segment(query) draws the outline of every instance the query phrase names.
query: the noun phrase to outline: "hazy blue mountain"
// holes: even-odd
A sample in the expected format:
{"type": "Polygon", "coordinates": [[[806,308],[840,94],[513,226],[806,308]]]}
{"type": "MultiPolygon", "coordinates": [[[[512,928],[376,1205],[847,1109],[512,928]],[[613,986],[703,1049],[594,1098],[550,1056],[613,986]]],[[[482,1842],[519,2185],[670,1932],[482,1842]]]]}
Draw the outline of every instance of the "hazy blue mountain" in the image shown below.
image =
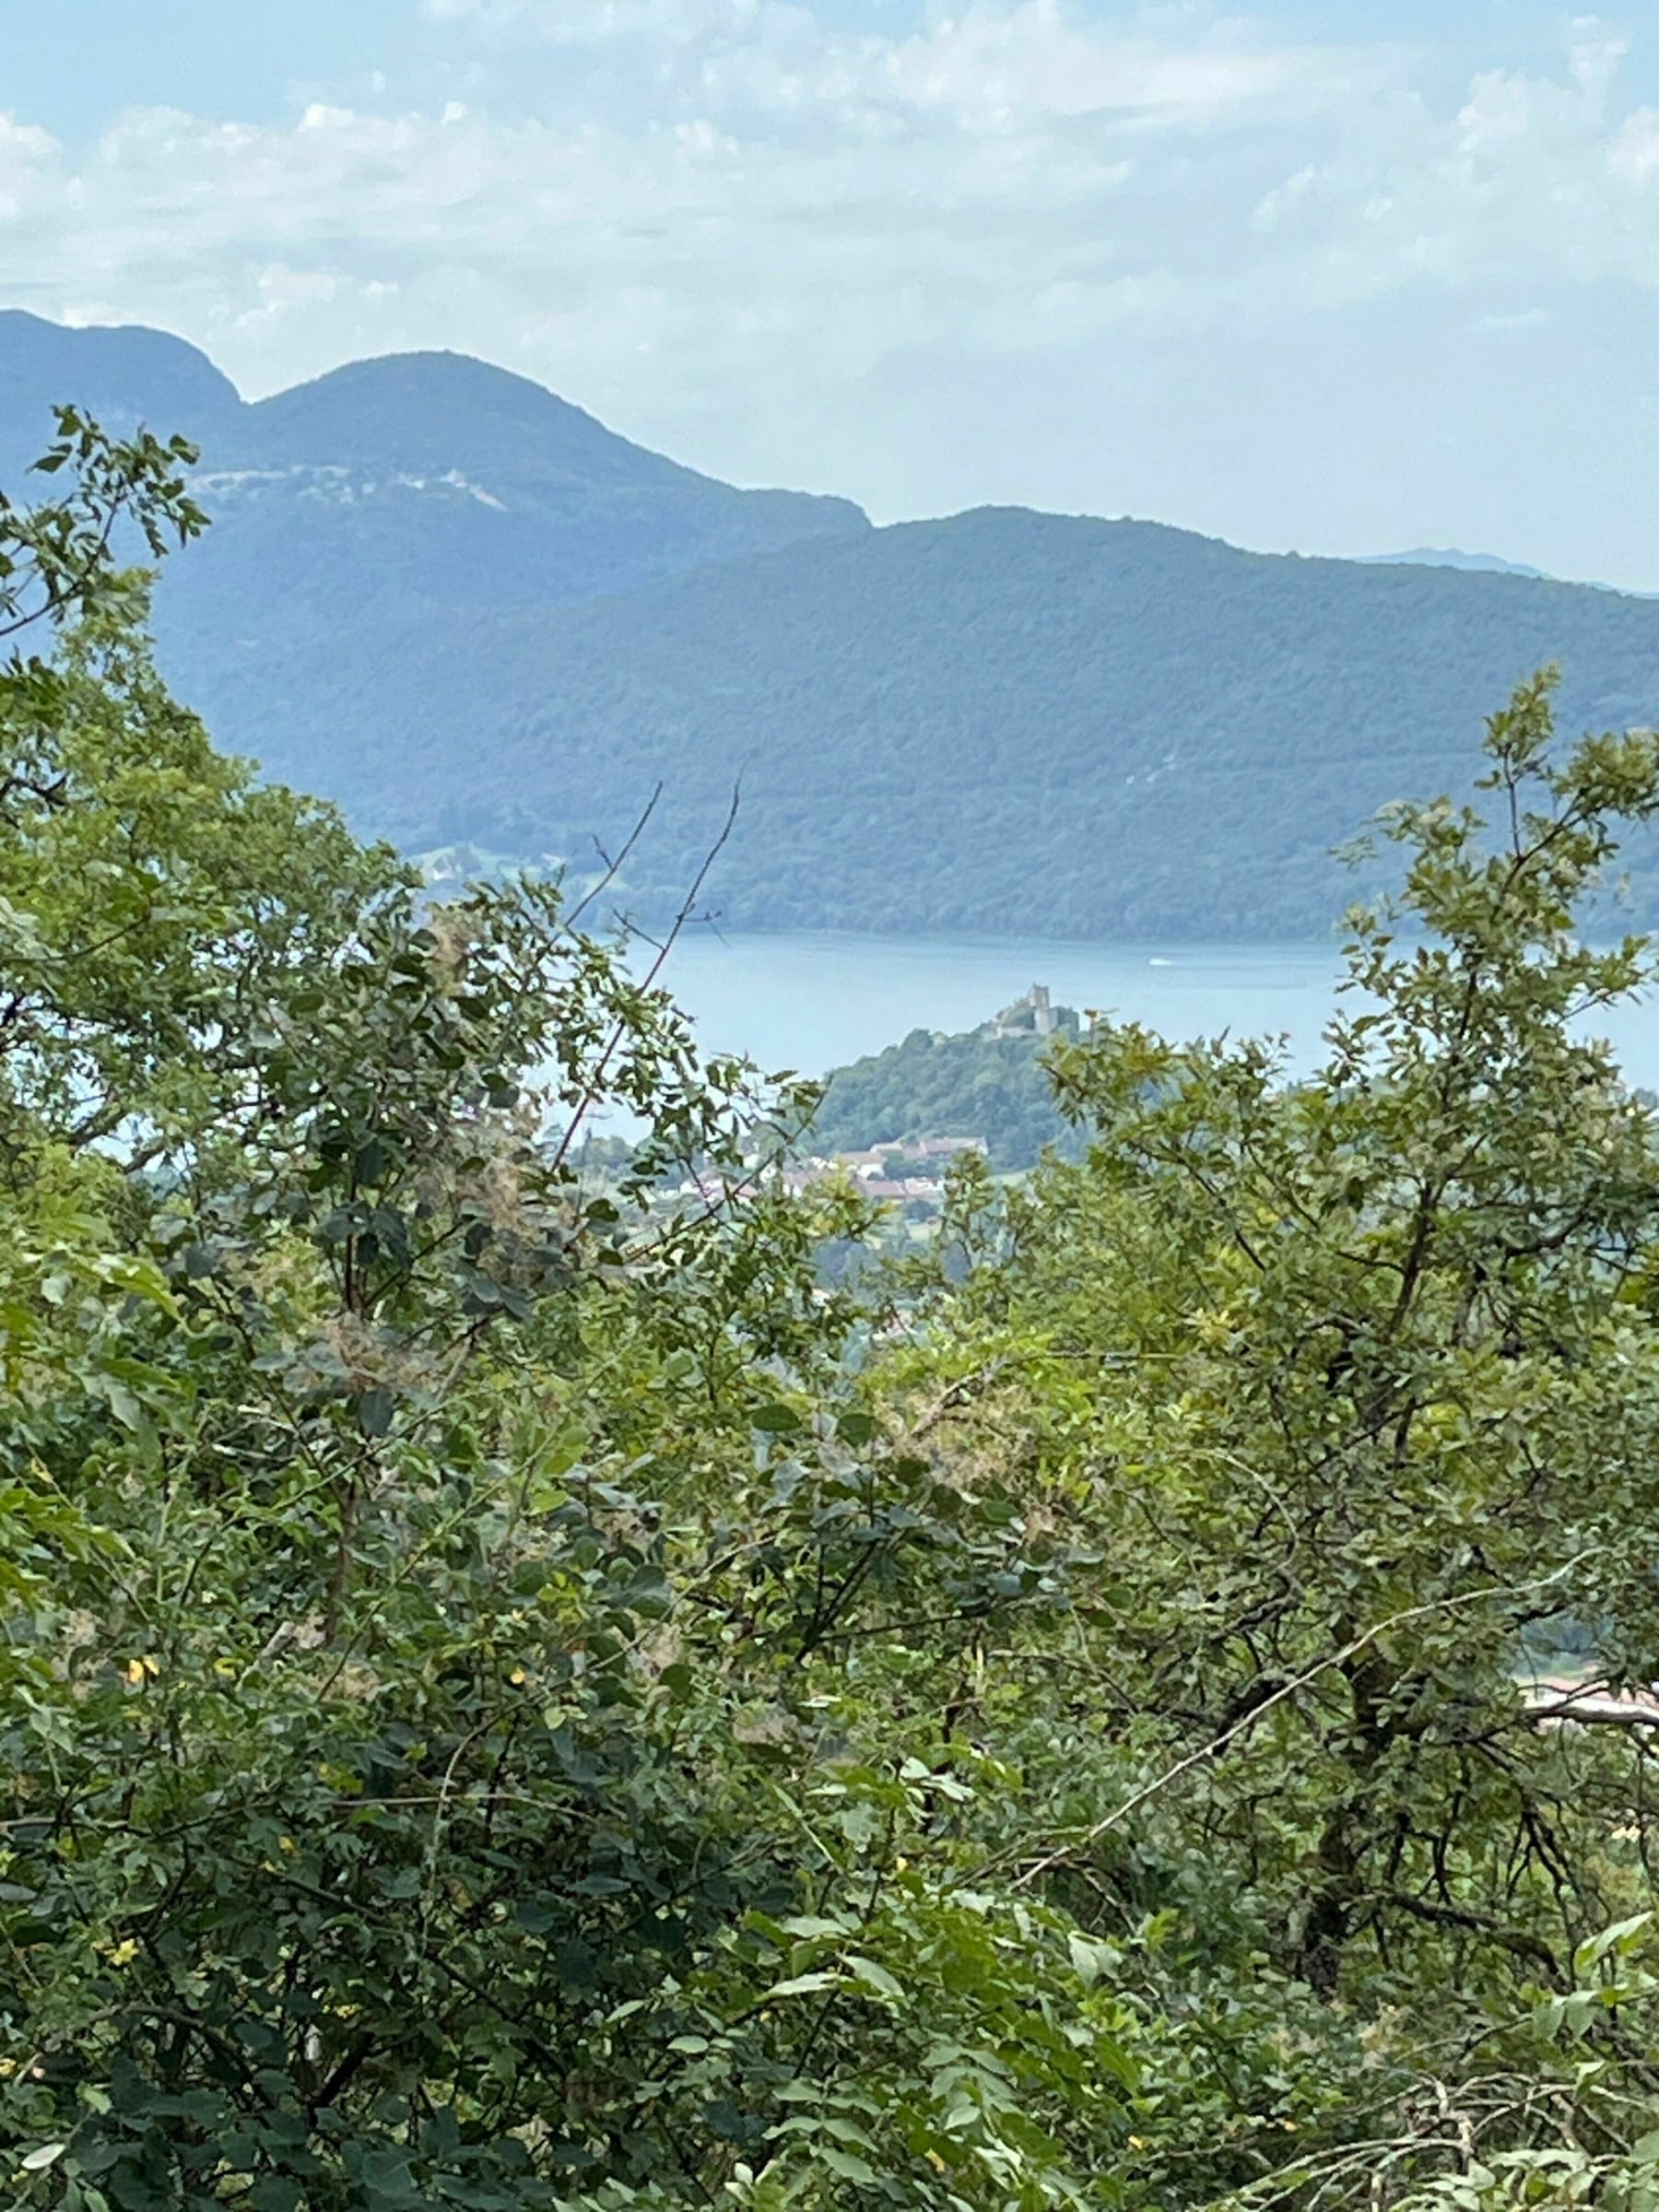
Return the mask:
{"type": "MultiPolygon", "coordinates": [[[[733,489],[637,448],[526,380],[448,354],[367,361],[248,406],[199,353],[151,331],[68,333],[15,314],[0,319],[0,453],[39,443],[53,396],[200,437],[212,533],[171,567],[157,612],[164,666],[221,738],[415,851],[467,841],[495,854],[587,863],[596,837],[613,848],[658,783],[664,797],[622,886],[640,910],[662,911],[690,878],[740,782],[743,809],[711,895],[734,924],[1119,937],[1321,935],[1352,888],[1329,855],[1382,805],[1468,782],[1485,715],[1540,661],[1563,661],[1565,725],[1659,723],[1659,604],[1543,579],[1397,559],[1377,564],[1257,555],[1159,525],[994,510],[877,531],[847,502],[733,489]]],[[[1631,856],[1638,909],[1659,919],[1659,875],[1651,841],[1631,856]]]]}
{"type": "MultiPolygon", "coordinates": [[[[1362,565],[1411,565],[1449,568],[1546,581],[1562,581],[1539,569],[1510,561],[1493,554],[1469,553],[1453,548],[1417,548],[1403,552],[1358,557],[1362,565]]],[[[1602,591],[1617,591],[1620,588],[1594,580],[1583,580],[1587,588],[1602,591]]],[[[1659,595],[1652,592],[1632,592],[1622,595],[1652,599],[1659,595]]]]}
{"type": "Polygon", "coordinates": [[[1361,565],[1405,565],[1446,568],[1470,572],[1495,573],[1547,581],[1548,573],[1535,567],[1515,563],[1490,553],[1468,552],[1456,548],[1418,547],[1402,551],[1358,557],[1361,565]]]}
{"type": "MultiPolygon", "coordinates": [[[[490,850],[584,855],[595,832],[613,843],[659,781],[665,795],[628,874],[631,895],[658,908],[688,879],[740,781],[743,812],[716,878],[716,901],[734,924],[1131,937],[1308,936],[1326,930],[1351,888],[1329,852],[1388,801],[1467,783],[1486,715],[1524,673],[1553,656],[1565,663],[1565,725],[1659,722],[1659,606],[1583,587],[1455,571],[1258,555],[1159,525],[982,509],[950,520],[817,539],[578,606],[481,609],[447,627],[411,619],[263,629],[244,648],[182,630],[173,641],[178,675],[224,736],[416,850],[467,838],[490,850]]],[[[1653,880],[1638,855],[1641,896],[1653,880]]]]}
{"type": "Polygon", "coordinates": [[[773,548],[810,534],[867,531],[865,515],[849,501],[728,487],[634,445],[533,382],[461,355],[417,353],[359,362],[260,402],[246,405],[204,355],[179,340],[147,329],[69,330],[16,311],[0,315],[0,480],[12,488],[48,440],[53,401],[80,402],[112,428],[185,431],[204,449],[197,490],[217,521],[212,535],[170,579],[161,619],[253,635],[314,608],[350,623],[377,609],[444,618],[462,604],[557,603],[628,588],[696,563],[773,548]]]}
{"type": "Polygon", "coordinates": [[[23,472],[44,450],[53,433],[52,407],[57,404],[83,404],[111,430],[126,434],[144,423],[161,432],[182,429],[208,440],[237,416],[242,406],[235,388],[204,354],[180,338],[142,327],[70,329],[18,310],[0,310],[0,484],[15,498],[29,495],[23,472]]]}

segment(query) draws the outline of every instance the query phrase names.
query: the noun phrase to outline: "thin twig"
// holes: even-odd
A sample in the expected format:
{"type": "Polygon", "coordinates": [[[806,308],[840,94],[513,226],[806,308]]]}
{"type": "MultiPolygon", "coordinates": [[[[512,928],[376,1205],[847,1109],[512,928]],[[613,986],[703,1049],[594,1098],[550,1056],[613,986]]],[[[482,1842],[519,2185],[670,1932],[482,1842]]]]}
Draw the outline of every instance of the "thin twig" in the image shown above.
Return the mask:
{"type": "Polygon", "coordinates": [[[1527,1594],[1557,1584],[1582,1563],[1577,1558],[1535,1583],[1461,1593],[1406,1609],[1375,1625],[1303,1673],[1283,1684],[1233,1724],[1151,1780],[1072,1841],[1054,1848],[1017,1877],[1017,1886],[1028,1886],[1062,1863],[1074,1851],[1087,1849],[1193,1769],[1218,1756],[1234,1740],[1250,1730],[1268,1711],[1308,1687],[1325,1673],[1343,1665],[1382,1636],[1422,1618],[1465,1605],[1527,1594]]]}

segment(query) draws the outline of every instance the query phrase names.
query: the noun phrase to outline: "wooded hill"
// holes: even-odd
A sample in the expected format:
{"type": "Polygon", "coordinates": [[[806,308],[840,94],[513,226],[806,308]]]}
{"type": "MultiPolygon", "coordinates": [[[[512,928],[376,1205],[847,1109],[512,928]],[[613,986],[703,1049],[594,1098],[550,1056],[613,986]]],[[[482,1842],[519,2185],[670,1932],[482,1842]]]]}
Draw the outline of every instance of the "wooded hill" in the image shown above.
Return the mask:
{"type": "MultiPolygon", "coordinates": [[[[1353,888],[1329,854],[1373,811],[1415,791],[1467,786],[1489,702],[1535,665],[1559,659],[1566,726],[1628,726],[1659,721],[1659,604],[1518,575],[1257,555],[1158,524],[992,510],[873,531],[848,503],[733,490],[642,452],[523,379],[452,356],[369,361],[248,408],[199,355],[153,333],[67,332],[16,315],[0,319],[6,437],[43,435],[45,396],[111,391],[122,412],[205,438],[198,495],[218,521],[169,575],[158,606],[164,668],[228,742],[416,853],[465,840],[500,856],[590,865],[596,838],[613,851],[659,783],[663,799],[622,879],[621,898],[653,913],[678,897],[741,784],[742,810],[710,896],[733,924],[1155,938],[1323,935],[1353,888]]],[[[1659,912],[1653,845],[1641,832],[1628,853],[1639,912],[1659,912]]]]}
{"type": "Polygon", "coordinates": [[[801,1144],[821,1156],[859,1151],[896,1139],[945,1136],[976,1137],[982,1143],[994,1170],[1010,1171],[1033,1168],[1047,1147],[1065,1145],[1072,1135],[1056,1105],[1046,1053],[1053,1036],[1077,1037],[1080,1024],[1075,1009],[1053,1008],[1053,1030],[1038,1031],[1024,1003],[967,1032],[949,1034],[916,1029],[897,1043],[830,1072],[823,1079],[823,1097],[801,1144]]]}

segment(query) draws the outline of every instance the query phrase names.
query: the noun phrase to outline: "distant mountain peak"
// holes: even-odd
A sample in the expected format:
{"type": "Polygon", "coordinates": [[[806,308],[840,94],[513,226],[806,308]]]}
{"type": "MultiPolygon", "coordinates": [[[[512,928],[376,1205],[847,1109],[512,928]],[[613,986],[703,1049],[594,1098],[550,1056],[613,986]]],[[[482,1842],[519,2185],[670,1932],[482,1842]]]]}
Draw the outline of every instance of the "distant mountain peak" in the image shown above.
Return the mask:
{"type": "Polygon", "coordinates": [[[61,403],[86,406],[112,432],[128,433],[141,423],[159,433],[207,434],[241,412],[242,402],[234,385],[200,349],[179,336],[142,325],[65,326],[20,309],[0,309],[0,461],[11,469],[19,452],[32,457],[45,447],[52,427],[51,407],[61,403]]]}
{"type": "MultiPolygon", "coordinates": [[[[561,501],[577,487],[582,494],[646,496],[677,492],[727,501],[770,500],[795,502],[805,518],[810,494],[745,492],[631,441],[579,406],[519,372],[454,350],[390,353],[346,363],[245,409],[238,437],[240,465],[340,466],[380,480],[453,482],[457,472],[507,509],[524,504],[512,492],[533,487],[561,501]]],[[[818,501],[818,529],[835,513],[840,527],[866,527],[868,520],[849,501],[818,501]]],[[[794,533],[770,532],[765,542],[776,544],[794,533]]]]}
{"type": "Polygon", "coordinates": [[[22,311],[0,312],[0,486],[29,497],[26,471],[50,441],[53,403],[81,403],[111,429],[184,433],[203,449],[197,489],[215,526],[166,576],[157,607],[162,633],[190,606],[241,636],[263,606],[349,606],[356,620],[371,610],[490,608],[526,600],[558,606],[625,591],[688,569],[771,551],[806,536],[867,533],[869,521],[853,502],[785,490],[747,490],[700,474],[618,435],[584,409],[518,372],[453,350],[394,353],[343,364],[304,383],[248,405],[206,356],[182,340],[147,328],[67,327],[22,311]]]}
{"type": "Polygon", "coordinates": [[[460,413],[535,432],[557,425],[563,432],[598,443],[616,439],[594,416],[528,377],[472,356],[447,350],[418,350],[373,356],[345,363],[258,402],[251,411],[265,426],[300,422],[335,424],[354,415],[374,414],[390,429],[395,422],[453,431],[460,413]]]}
{"type": "Polygon", "coordinates": [[[1513,562],[1491,553],[1465,551],[1458,548],[1417,547],[1402,551],[1354,557],[1360,565],[1391,565],[1437,567],[1468,571],[1504,574],[1539,581],[1553,581],[1548,572],[1533,566],[1513,562]]]}

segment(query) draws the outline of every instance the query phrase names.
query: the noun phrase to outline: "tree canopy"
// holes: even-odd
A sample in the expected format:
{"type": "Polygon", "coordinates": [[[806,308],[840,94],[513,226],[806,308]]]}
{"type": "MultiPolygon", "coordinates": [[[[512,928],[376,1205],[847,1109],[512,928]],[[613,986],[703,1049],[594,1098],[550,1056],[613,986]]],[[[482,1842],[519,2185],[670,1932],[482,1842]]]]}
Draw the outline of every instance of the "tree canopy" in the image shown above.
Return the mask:
{"type": "Polygon", "coordinates": [[[863,1221],[850,1191],[790,1195],[764,1170],[811,1100],[700,1049],[656,973],[643,981],[554,886],[512,883],[434,904],[393,855],[222,756],[154,677],[122,547],[198,528],[171,450],[64,418],[64,495],[0,514],[0,616],[31,625],[0,678],[0,2156],[15,2202],[106,2212],[171,2206],[368,2212],[413,2207],[1047,2212],[1048,2207],[1646,2206],[1658,2146],[1649,1912],[1659,1399],[1653,1127],[1578,1018],[1649,975],[1646,944],[1587,949],[1573,919],[1625,825],[1659,807],[1659,750],[1640,734],[1554,747],[1549,679],[1526,685],[1488,729],[1489,832],[1446,802],[1397,813],[1403,910],[1354,918],[1351,1002],[1315,1075],[1292,1086],[1260,1047],[1173,1049],[1135,1029],[1064,1040],[1055,1081],[1081,1154],[1005,1193],[970,1159],[934,1253],[832,1293],[818,1261],[863,1221]],[[608,1100],[644,1125],[625,1162],[583,1142],[608,1100]]]}
{"type": "MultiPolygon", "coordinates": [[[[895,1045],[829,1072],[806,1141],[819,1154],[858,1151],[902,1137],[977,1136],[998,1171],[1018,1171],[1034,1167],[1048,1147],[1068,1147],[1071,1134],[1059,1110],[1043,1050],[1045,1039],[1032,1029],[1008,1026],[998,1020],[967,1032],[946,1034],[917,1029],[895,1045]]],[[[1076,1030],[1078,1018],[1072,1009],[1057,1008],[1059,1030],[1076,1030]]]]}

